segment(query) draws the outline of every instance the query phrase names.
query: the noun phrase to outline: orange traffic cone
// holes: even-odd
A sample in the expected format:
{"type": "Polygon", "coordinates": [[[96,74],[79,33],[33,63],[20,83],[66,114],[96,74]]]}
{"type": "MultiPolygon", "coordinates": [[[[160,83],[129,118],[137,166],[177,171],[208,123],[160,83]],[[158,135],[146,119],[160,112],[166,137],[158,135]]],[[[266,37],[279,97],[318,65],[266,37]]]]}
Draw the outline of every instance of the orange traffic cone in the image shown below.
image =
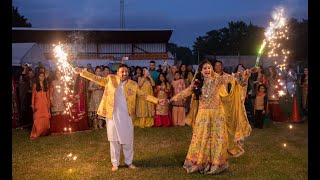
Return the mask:
{"type": "Polygon", "coordinates": [[[295,123],[297,123],[301,122],[300,113],[296,97],[295,95],[294,98],[292,109],[292,116],[291,121],[295,123]]]}

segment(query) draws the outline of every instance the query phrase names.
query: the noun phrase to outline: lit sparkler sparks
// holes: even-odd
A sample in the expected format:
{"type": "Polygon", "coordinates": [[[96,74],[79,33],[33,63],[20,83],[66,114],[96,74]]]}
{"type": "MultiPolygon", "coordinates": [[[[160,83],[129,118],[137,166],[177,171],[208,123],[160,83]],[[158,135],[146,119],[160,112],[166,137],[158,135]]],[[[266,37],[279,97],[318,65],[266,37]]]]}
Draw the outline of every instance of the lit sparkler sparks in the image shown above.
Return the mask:
{"type": "Polygon", "coordinates": [[[282,145],[285,147],[287,147],[287,144],[285,143],[282,145]]]}
{"type": "Polygon", "coordinates": [[[284,9],[283,8],[279,8],[272,14],[273,21],[270,22],[268,28],[266,28],[265,34],[265,38],[259,50],[255,65],[256,66],[258,66],[261,55],[267,43],[268,45],[269,50],[268,55],[268,57],[273,57],[284,56],[284,64],[280,64],[276,62],[275,63],[278,67],[282,67],[286,62],[288,54],[290,54],[290,51],[283,49],[279,52],[280,47],[281,48],[282,48],[281,41],[284,39],[285,40],[289,39],[287,35],[288,31],[287,22],[287,20],[284,13],[284,9]]]}
{"type": "Polygon", "coordinates": [[[280,97],[286,94],[283,90],[279,90],[281,91],[278,91],[278,94],[280,97]]]}
{"type": "Polygon", "coordinates": [[[62,158],[66,161],[72,161],[70,160],[76,161],[78,157],[77,156],[72,154],[73,153],[69,153],[66,157],[62,158]]]}
{"type": "MultiPolygon", "coordinates": [[[[63,112],[66,114],[70,114],[71,116],[71,108],[72,104],[73,103],[69,102],[70,97],[72,97],[73,91],[71,88],[74,82],[73,78],[72,67],[68,61],[68,55],[65,51],[65,47],[61,44],[59,42],[59,45],[54,45],[54,53],[56,58],[58,59],[57,64],[58,69],[62,75],[61,77],[63,89],[62,92],[64,92],[64,95],[63,100],[67,101],[66,102],[66,110],[63,112]]],[[[61,90],[61,86],[57,86],[58,92],[62,91],[61,90]]]]}
{"type": "Polygon", "coordinates": [[[287,58],[290,53],[291,52],[285,49],[284,49],[282,43],[281,45],[281,41],[289,39],[287,35],[288,31],[287,20],[285,16],[284,10],[283,8],[279,8],[274,12],[273,13],[273,20],[274,21],[270,22],[269,26],[266,30],[265,34],[268,45],[269,50],[268,55],[268,57],[276,57],[283,56],[283,63],[277,63],[275,60],[275,64],[279,64],[278,67],[281,67],[281,71],[284,65],[285,66],[287,58]]]}
{"type": "MultiPolygon", "coordinates": [[[[287,18],[285,17],[285,13],[284,8],[280,7],[282,8],[278,8],[273,12],[272,16],[272,20],[269,24],[269,27],[266,28],[265,34],[265,38],[259,50],[255,65],[256,66],[258,66],[260,57],[266,45],[267,45],[268,49],[268,57],[283,57],[283,62],[278,63],[277,61],[274,62],[275,66],[281,71],[285,70],[286,65],[287,67],[287,62],[288,56],[290,53],[290,51],[286,50],[283,45],[282,42],[289,39],[287,34],[288,34],[287,18]]],[[[279,83],[281,78],[280,79],[281,73],[279,73],[279,79],[277,79],[278,82],[280,86],[282,86],[278,92],[279,97],[285,95],[283,88],[285,88],[285,83],[279,83]]],[[[276,89],[278,88],[277,86],[276,89]]]]}

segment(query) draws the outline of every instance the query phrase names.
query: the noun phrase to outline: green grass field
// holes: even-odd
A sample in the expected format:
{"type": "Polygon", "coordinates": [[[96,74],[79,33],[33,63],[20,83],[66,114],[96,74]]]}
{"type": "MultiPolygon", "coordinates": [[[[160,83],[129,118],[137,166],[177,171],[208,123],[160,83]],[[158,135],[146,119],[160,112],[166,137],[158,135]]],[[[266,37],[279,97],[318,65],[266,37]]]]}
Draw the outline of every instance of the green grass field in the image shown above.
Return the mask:
{"type": "Polygon", "coordinates": [[[294,124],[292,129],[289,129],[289,123],[277,124],[270,124],[266,129],[253,129],[252,133],[245,141],[245,154],[240,157],[231,159],[229,169],[217,175],[206,175],[198,173],[188,174],[182,167],[192,135],[191,128],[187,126],[183,127],[159,128],[135,128],[134,147],[134,163],[139,169],[132,170],[125,167],[122,155],[120,169],[116,172],[111,171],[112,166],[110,161],[109,146],[107,139],[107,133],[105,129],[99,130],[92,130],[70,134],[52,135],[33,140],[29,139],[30,132],[26,130],[13,130],[12,137],[12,177],[17,180],[26,179],[141,179],[242,179],[251,179],[255,180],[268,179],[308,179],[308,125],[305,121],[304,123],[294,124]],[[76,161],[66,156],[72,152],[72,157],[77,156],[76,161]]]}

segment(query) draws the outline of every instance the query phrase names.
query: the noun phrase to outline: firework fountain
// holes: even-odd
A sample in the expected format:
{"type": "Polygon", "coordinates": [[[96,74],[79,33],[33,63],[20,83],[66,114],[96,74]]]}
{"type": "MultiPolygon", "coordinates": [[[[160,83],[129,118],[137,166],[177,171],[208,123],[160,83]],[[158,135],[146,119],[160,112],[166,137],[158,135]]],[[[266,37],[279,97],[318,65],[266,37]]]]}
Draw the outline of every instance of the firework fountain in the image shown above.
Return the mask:
{"type": "MultiPolygon", "coordinates": [[[[284,46],[280,43],[284,40],[288,40],[289,39],[287,35],[288,31],[287,20],[285,16],[284,8],[278,8],[273,12],[272,16],[273,20],[269,23],[269,27],[266,28],[265,34],[265,38],[259,50],[257,58],[254,66],[258,66],[260,58],[266,46],[268,47],[268,56],[269,58],[274,57],[283,57],[283,62],[279,62],[279,64],[276,60],[274,63],[279,70],[281,71],[285,70],[285,68],[287,64],[287,59],[290,52],[284,48],[284,46]]],[[[284,86],[285,88],[285,83],[281,82],[280,77],[282,73],[279,73],[279,77],[278,81],[280,86],[284,86]]],[[[282,96],[286,94],[283,90],[279,90],[277,95],[282,96]]]]}
{"type": "MultiPolygon", "coordinates": [[[[75,66],[71,64],[73,63],[68,61],[67,46],[63,46],[65,45],[59,43],[58,45],[53,45],[54,47],[54,54],[57,59],[57,65],[58,71],[62,74],[61,78],[62,82],[61,86],[57,86],[58,92],[63,91],[64,95],[63,100],[65,101],[66,107],[64,114],[69,114],[70,118],[75,119],[72,114],[71,108],[73,104],[72,102],[73,92],[72,88],[74,83],[73,74],[73,70],[71,69],[75,66]]],[[[63,157],[63,160],[68,161],[74,161],[78,158],[77,155],[73,155],[72,153],[68,153],[67,155],[63,157]]],[[[66,132],[72,132],[72,128],[70,127],[65,127],[64,130],[66,132]]]]}
{"type": "Polygon", "coordinates": [[[54,47],[54,54],[57,59],[57,65],[58,71],[62,74],[61,79],[63,83],[62,82],[61,86],[57,86],[58,92],[62,91],[64,94],[63,100],[65,101],[66,107],[64,114],[68,114],[71,116],[70,117],[74,119],[74,117],[72,117],[71,108],[72,104],[71,100],[70,100],[73,95],[73,92],[72,87],[74,82],[73,77],[73,73],[72,69],[73,67],[68,61],[68,54],[64,51],[66,51],[66,46],[63,46],[65,45],[59,43],[58,45],[53,45],[54,47]]]}

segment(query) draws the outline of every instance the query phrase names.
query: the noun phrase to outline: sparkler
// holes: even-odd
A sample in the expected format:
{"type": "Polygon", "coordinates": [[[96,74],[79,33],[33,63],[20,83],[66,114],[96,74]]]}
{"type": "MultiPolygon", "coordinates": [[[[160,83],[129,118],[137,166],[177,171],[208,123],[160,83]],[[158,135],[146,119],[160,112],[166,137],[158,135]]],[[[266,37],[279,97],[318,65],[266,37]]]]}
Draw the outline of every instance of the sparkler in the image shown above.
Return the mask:
{"type": "MultiPolygon", "coordinates": [[[[260,58],[265,47],[268,46],[268,57],[277,57],[282,56],[283,58],[283,62],[279,64],[276,60],[274,63],[276,66],[280,71],[285,70],[286,65],[288,56],[290,53],[290,51],[286,50],[281,43],[283,40],[287,40],[289,39],[287,35],[288,31],[287,20],[285,16],[284,9],[285,8],[278,8],[273,12],[272,17],[273,20],[269,23],[269,27],[266,28],[265,34],[265,38],[259,50],[257,58],[254,66],[258,66],[260,58]]],[[[279,72],[279,80],[278,78],[279,85],[284,87],[277,92],[280,97],[286,94],[284,92],[283,89],[285,87],[285,83],[280,82],[281,72],[280,74],[279,72]]],[[[274,88],[278,89],[277,84],[274,88]]]]}
{"type": "Polygon", "coordinates": [[[258,53],[258,54],[255,65],[257,67],[259,64],[259,60],[261,56],[263,50],[266,44],[266,40],[264,38],[263,44],[262,44],[258,53]]]}
{"type": "MultiPolygon", "coordinates": [[[[287,60],[288,56],[290,53],[290,51],[286,50],[281,43],[283,40],[287,40],[289,39],[287,36],[288,31],[287,20],[284,13],[284,9],[282,8],[278,8],[273,14],[273,22],[270,22],[270,26],[267,29],[265,33],[266,38],[268,43],[268,48],[270,49],[268,53],[268,57],[277,57],[281,56],[283,57],[283,61],[282,63],[278,63],[277,61],[274,62],[277,68],[281,71],[285,70],[287,64],[287,60]]],[[[283,88],[277,92],[280,97],[286,94],[283,90],[283,88]]],[[[285,86],[285,82],[284,84],[281,81],[280,86],[285,86]]],[[[280,81],[281,73],[279,73],[279,81],[280,81]]]]}
{"type": "MultiPolygon", "coordinates": [[[[280,54],[284,55],[284,63],[285,63],[287,59],[287,55],[291,53],[287,50],[283,49],[281,49],[281,53],[279,52],[277,51],[282,47],[280,41],[284,39],[288,39],[287,35],[288,29],[287,25],[287,21],[284,15],[284,10],[283,8],[279,8],[274,12],[273,13],[273,19],[274,20],[269,23],[269,27],[266,28],[265,34],[265,38],[259,50],[255,65],[256,66],[258,66],[261,55],[267,43],[270,50],[268,53],[268,57],[276,57],[280,56],[280,54]]],[[[277,66],[284,66],[280,64],[277,66]]],[[[278,64],[276,61],[275,64],[278,64]]]]}
{"type": "MultiPolygon", "coordinates": [[[[55,57],[58,59],[57,64],[58,69],[62,74],[61,79],[63,83],[62,83],[64,90],[63,88],[64,95],[63,99],[66,103],[66,108],[64,112],[65,114],[69,114],[71,117],[71,108],[72,104],[69,99],[71,98],[73,94],[73,90],[69,88],[74,84],[72,83],[74,83],[72,71],[73,66],[67,61],[68,59],[68,55],[65,51],[65,46],[59,43],[58,45],[52,45],[55,46],[53,52],[54,50],[55,57]]],[[[62,86],[56,86],[56,87],[60,93],[61,87],[62,86]]]]}

